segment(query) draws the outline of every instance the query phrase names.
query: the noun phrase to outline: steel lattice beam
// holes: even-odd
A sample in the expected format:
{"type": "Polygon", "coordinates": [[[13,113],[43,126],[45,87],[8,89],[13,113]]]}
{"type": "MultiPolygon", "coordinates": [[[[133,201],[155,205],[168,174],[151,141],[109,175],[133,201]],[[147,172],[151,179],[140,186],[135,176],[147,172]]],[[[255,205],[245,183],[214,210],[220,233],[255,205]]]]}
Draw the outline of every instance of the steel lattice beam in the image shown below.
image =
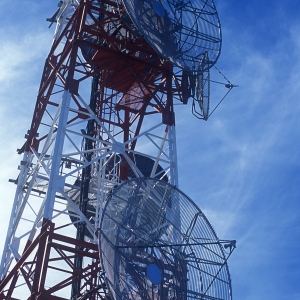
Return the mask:
{"type": "Polygon", "coordinates": [[[92,292],[89,299],[96,299],[95,294],[100,299],[106,299],[106,294],[105,285],[100,281],[99,276],[101,269],[99,262],[99,254],[97,245],[72,238],[55,233],[55,224],[45,219],[40,233],[32,243],[28,245],[23,254],[9,274],[2,281],[0,285],[0,291],[2,299],[11,299],[12,292],[15,287],[18,277],[23,276],[30,296],[29,299],[69,299],[51,295],[69,286],[78,281],[82,281],[82,287],[86,290],[85,294],[88,294],[87,290],[92,292]],[[81,258],[90,259],[91,263],[81,270],[76,268],[74,264],[74,258],[81,258]],[[46,289],[45,284],[47,276],[53,276],[53,269],[56,273],[56,278],[57,282],[51,287],[46,289]],[[57,274],[69,274],[66,278],[57,274]]]}
{"type": "MultiPolygon", "coordinates": [[[[151,162],[148,176],[158,178],[168,177],[170,184],[178,185],[176,154],[175,124],[173,101],[186,103],[185,76],[182,72],[175,73],[170,63],[161,61],[153,49],[122,20],[122,16],[110,7],[117,6],[111,1],[96,1],[86,0],[80,2],[74,13],[68,16],[62,15],[54,40],[45,64],[30,128],[26,136],[26,141],[18,151],[23,157],[20,166],[20,174],[15,181],[17,188],[0,268],[2,297],[14,297],[16,290],[32,299],[65,299],[58,294],[78,282],[75,294],[83,299],[104,299],[104,287],[99,287],[99,262],[95,246],[98,242],[97,233],[101,210],[107,196],[112,189],[130,176],[141,177],[146,176],[136,160],[144,158],[151,162]],[[85,209],[76,202],[76,196],[82,189],[82,173],[89,169],[90,179],[82,199],[83,204],[88,194],[88,203],[93,209],[93,216],[88,218],[85,209]],[[76,231],[82,224],[85,242],[67,237],[76,235],[76,231]],[[56,273],[65,278],[54,284],[50,278],[58,278],[56,273]],[[97,76],[91,96],[90,79],[97,76]],[[54,265],[62,260],[68,267],[54,265]],[[94,103],[92,108],[90,98],[94,96],[94,103]],[[82,147],[83,141],[90,146],[82,147]],[[54,258],[53,253],[57,253],[58,257],[54,258]],[[92,127],[87,130],[87,123],[92,127]],[[84,257],[91,260],[86,262],[84,257]]],[[[78,238],[83,240],[82,233],[78,238]]]]}

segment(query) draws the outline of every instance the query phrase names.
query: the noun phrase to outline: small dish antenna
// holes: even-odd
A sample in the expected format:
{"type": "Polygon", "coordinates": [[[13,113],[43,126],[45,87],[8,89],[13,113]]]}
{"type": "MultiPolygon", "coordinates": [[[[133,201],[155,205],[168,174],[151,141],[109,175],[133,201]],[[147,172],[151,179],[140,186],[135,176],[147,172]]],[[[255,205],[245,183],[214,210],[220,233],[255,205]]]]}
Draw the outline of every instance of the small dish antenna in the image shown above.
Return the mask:
{"type": "Polygon", "coordinates": [[[122,0],[130,17],[139,31],[153,48],[165,59],[170,61],[175,65],[193,74],[202,72],[210,68],[217,62],[221,49],[221,28],[219,19],[215,5],[213,0],[122,0]]]}

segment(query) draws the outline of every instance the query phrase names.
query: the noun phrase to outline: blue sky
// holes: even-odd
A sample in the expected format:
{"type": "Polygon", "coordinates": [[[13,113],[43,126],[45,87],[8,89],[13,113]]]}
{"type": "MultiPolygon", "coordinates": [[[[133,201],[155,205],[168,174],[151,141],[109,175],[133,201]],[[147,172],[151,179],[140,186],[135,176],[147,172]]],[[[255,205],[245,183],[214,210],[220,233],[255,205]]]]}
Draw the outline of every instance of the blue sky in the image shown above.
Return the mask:
{"type": "MultiPolygon", "coordinates": [[[[238,88],[234,89],[206,123],[191,116],[191,105],[177,110],[177,136],[180,189],[192,198],[204,212],[221,238],[237,240],[237,248],[228,262],[232,279],[234,299],[250,300],[300,300],[300,159],[300,54],[300,4],[296,1],[256,0],[242,1],[236,0],[226,1],[216,0],[223,31],[223,48],[217,66],[238,88]]],[[[1,158],[0,189],[1,193],[0,226],[0,241],[4,239],[14,194],[14,186],[7,180],[18,175],[17,167],[21,158],[15,152],[24,142],[24,135],[29,127],[44,61],[50,46],[54,28],[49,29],[45,20],[56,10],[56,1],[13,1],[1,0],[0,7],[0,113],[1,158]]]]}

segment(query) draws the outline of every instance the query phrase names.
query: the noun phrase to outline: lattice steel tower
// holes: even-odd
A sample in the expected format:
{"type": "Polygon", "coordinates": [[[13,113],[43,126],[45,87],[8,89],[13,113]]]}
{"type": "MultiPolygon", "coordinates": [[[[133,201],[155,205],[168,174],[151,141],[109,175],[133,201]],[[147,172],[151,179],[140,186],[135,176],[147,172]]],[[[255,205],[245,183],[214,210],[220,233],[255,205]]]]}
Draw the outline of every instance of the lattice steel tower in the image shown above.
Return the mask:
{"type": "Polygon", "coordinates": [[[16,191],[1,263],[0,299],[231,299],[231,286],[227,260],[235,246],[234,241],[219,240],[201,211],[178,190],[174,102],[187,104],[190,96],[198,106],[198,116],[207,120],[209,107],[209,70],[220,56],[221,34],[218,16],[213,1],[189,0],[132,1],[110,0],[59,1],[59,9],[49,21],[57,24],[52,45],[44,67],[31,124],[24,144],[17,152],[23,155],[19,168],[20,172],[15,181],[16,191]],[[145,239],[145,226],[152,225],[147,234],[155,239],[145,239]],[[111,253],[113,261],[108,260],[111,253]]]}

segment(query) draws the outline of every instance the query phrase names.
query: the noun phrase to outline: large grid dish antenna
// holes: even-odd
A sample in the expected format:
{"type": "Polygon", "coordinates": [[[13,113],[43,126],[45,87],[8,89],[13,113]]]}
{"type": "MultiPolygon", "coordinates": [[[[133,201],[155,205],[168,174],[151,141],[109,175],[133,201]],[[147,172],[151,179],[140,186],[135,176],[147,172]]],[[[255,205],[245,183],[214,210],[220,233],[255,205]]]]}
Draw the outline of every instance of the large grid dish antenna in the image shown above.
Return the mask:
{"type": "Polygon", "coordinates": [[[137,178],[124,183],[114,190],[110,196],[103,211],[100,227],[100,257],[110,294],[116,300],[154,300],[177,299],[181,300],[194,299],[218,299],[231,300],[231,283],[227,263],[228,253],[226,253],[228,247],[219,240],[210,224],[202,212],[191,199],[173,186],[165,182],[150,178],[137,178]]]}
{"type": "Polygon", "coordinates": [[[130,17],[135,25],[143,36],[162,57],[170,61],[175,65],[189,72],[195,73],[199,73],[212,67],[216,62],[220,54],[222,38],[221,37],[221,28],[219,19],[215,5],[213,0],[122,0],[130,17]]]}

